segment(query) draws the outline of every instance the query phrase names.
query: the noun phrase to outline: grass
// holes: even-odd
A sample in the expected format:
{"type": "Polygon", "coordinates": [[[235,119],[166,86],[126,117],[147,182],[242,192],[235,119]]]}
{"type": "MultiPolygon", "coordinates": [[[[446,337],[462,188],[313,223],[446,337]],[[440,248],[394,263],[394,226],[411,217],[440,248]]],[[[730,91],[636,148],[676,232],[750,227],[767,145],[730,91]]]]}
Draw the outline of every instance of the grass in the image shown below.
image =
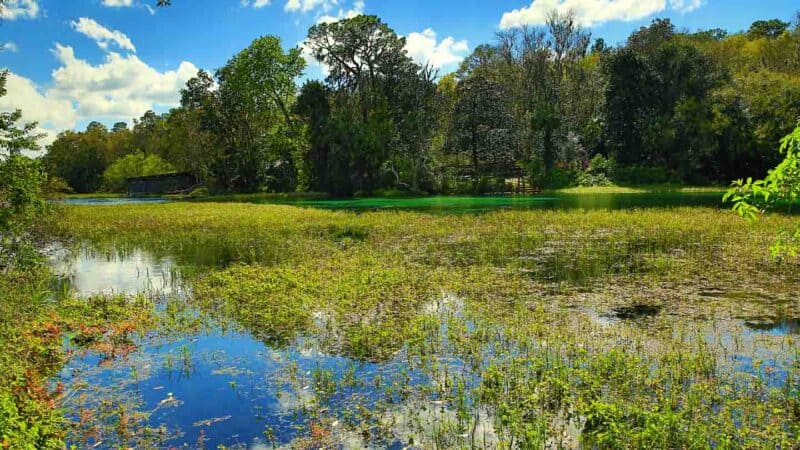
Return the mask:
{"type": "MultiPolygon", "coordinates": [[[[474,215],[430,215],[410,212],[350,213],[280,206],[230,203],[177,203],[160,205],[66,206],[50,232],[64,240],[120,252],[136,248],[175,259],[189,276],[192,295],[185,305],[252,335],[276,350],[313,342],[323,354],[345,356],[354,366],[337,372],[322,367],[304,374],[287,365],[287,383],[312,397],[304,408],[305,434],[292,444],[299,448],[325,447],[356,436],[367,444],[382,446],[397,438],[428,448],[575,448],[792,448],[800,435],[800,361],[796,336],[747,333],[741,317],[800,318],[796,295],[800,270],[796,261],[770,261],[767,249],[779,230],[792,228],[796,219],[777,215],[749,225],[726,211],[698,208],[628,211],[511,211],[474,215]],[[365,363],[403,367],[384,376],[360,377],[356,368],[365,363]]],[[[83,306],[73,301],[43,302],[18,310],[33,281],[5,288],[8,323],[34,323],[37,330],[53,317],[86,317],[85,324],[107,331],[86,336],[76,323],[58,318],[56,331],[97,352],[133,342],[111,330],[130,330],[121,324],[136,323],[136,330],[175,328],[176,318],[166,319],[146,301],[122,311],[118,300],[99,298],[83,306]]],[[[9,329],[2,352],[11,361],[35,347],[44,356],[23,358],[32,365],[15,365],[19,377],[44,382],[64,361],[56,338],[33,346],[20,328],[9,329]],[[41,373],[25,378],[31,366],[41,373]]],[[[64,426],[45,406],[37,413],[14,413],[48,425],[51,434],[64,426]]],[[[14,405],[44,404],[14,397],[14,405]]]]}

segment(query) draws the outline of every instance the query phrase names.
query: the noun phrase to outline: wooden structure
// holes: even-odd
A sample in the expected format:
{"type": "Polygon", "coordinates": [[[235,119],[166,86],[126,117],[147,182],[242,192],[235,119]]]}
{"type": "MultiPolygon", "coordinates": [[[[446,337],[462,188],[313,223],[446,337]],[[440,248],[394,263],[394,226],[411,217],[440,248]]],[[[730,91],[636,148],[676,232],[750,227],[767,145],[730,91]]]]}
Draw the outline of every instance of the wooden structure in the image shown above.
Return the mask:
{"type": "Polygon", "coordinates": [[[195,177],[191,173],[183,172],[131,178],[127,179],[127,186],[128,196],[132,197],[136,196],[166,194],[177,194],[190,192],[197,184],[195,177]]]}

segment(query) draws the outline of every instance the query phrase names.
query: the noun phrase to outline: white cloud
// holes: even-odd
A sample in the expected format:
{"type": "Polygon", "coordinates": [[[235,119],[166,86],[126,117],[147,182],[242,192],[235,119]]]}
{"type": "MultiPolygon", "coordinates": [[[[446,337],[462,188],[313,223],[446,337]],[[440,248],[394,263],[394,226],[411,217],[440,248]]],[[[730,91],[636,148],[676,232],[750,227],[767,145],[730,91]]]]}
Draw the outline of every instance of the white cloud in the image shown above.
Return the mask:
{"type": "Polygon", "coordinates": [[[17,45],[13,42],[3,42],[5,43],[0,43],[0,52],[5,51],[12,52],[16,52],[19,50],[18,49],[17,45]]]}
{"type": "Polygon", "coordinates": [[[327,12],[338,4],[338,0],[287,0],[287,1],[283,9],[288,12],[303,12],[303,13],[318,9],[327,12]]]}
{"type": "Polygon", "coordinates": [[[8,95],[0,99],[0,110],[22,109],[24,121],[39,121],[41,130],[48,133],[48,138],[41,143],[49,144],[61,130],[74,128],[78,123],[91,120],[118,121],[141,116],[146,110],[175,107],[179,102],[180,90],[190,78],[196,75],[198,68],[190,62],[181,62],[175,70],[161,72],[151,67],[132,54],[125,55],[109,52],[104,62],[94,65],[76,56],[72,47],[56,44],[54,52],[61,66],[52,73],[51,87],[45,90],[38,88],[33,81],[13,73],[9,74],[7,85],[8,95]]]}
{"type": "Polygon", "coordinates": [[[7,20],[11,20],[28,18],[32,19],[38,17],[40,10],[37,0],[7,0],[3,6],[0,6],[0,19],[7,20]]]}
{"type": "Polygon", "coordinates": [[[39,122],[38,133],[46,133],[46,137],[39,143],[42,145],[47,145],[53,142],[57,134],[61,130],[74,127],[77,119],[77,114],[73,107],[72,102],[67,99],[58,99],[53,96],[40,92],[33,81],[11,72],[7,80],[7,95],[0,98],[0,110],[9,111],[20,108],[23,112],[22,122],[28,122],[32,121],[39,122]]]}
{"type": "Polygon", "coordinates": [[[250,6],[254,8],[262,8],[271,4],[271,0],[241,0],[241,4],[246,7],[250,6]]]}
{"type": "Polygon", "coordinates": [[[674,9],[680,12],[690,12],[700,7],[704,4],[705,0],[670,0],[670,6],[674,9]]]}
{"type": "Polygon", "coordinates": [[[51,74],[55,85],[48,93],[59,99],[70,99],[75,103],[78,116],[84,118],[128,118],[140,115],[147,110],[158,106],[169,107],[176,105],[180,90],[190,78],[196,75],[198,68],[189,62],[182,62],[176,70],[160,72],[146,64],[134,55],[122,55],[112,52],[108,53],[104,62],[96,66],[76,57],[72,47],[57,44],[54,52],[62,66],[51,74]]]}
{"type": "Polygon", "coordinates": [[[86,17],[82,17],[76,22],[71,22],[72,27],[77,31],[95,41],[102,49],[107,50],[111,42],[120,48],[135,53],[136,49],[131,40],[123,33],[117,30],[111,30],[103,26],[94,20],[86,17]]]}
{"type": "Polygon", "coordinates": [[[458,63],[466,56],[469,50],[468,42],[465,40],[456,41],[453,37],[449,37],[437,42],[437,34],[433,29],[429,28],[420,33],[414,32],[409,34],[406,39],[406,49],[410,57],[419,64],[423,65],[428,64],[438,69],[458,63]]]}
{"type": "Polygon", "coordinates": [[[336,22],[341,20],[355,17],[364,14],[365,5],[364,1],[359,0],[354,2],[351,8],[346,10],[340,8],[336,16],[326,14],[321,16],[317,18],[317,23],[329,23],[336,22]]]}
{"type": "Polygon", "coordinates": [[[113,7],[129,7],[133,6],[133,0],[103,0],[102,3],[104,6],[113,7]]]}
{"type": "Polygon", "coordinates": [[[580,23],[586,26],[615,20],[628,21],[638,20],[663,11],[669,7],[677,11],[686,12],[699,8],[705,0],[660,0],[533,0],[530,6],[504,13],[500,23],[501,28],[506,29],[524,25],[540,25],[545,23],[549,12],[554,10],[564,13],[572,10],[580,23]]]}

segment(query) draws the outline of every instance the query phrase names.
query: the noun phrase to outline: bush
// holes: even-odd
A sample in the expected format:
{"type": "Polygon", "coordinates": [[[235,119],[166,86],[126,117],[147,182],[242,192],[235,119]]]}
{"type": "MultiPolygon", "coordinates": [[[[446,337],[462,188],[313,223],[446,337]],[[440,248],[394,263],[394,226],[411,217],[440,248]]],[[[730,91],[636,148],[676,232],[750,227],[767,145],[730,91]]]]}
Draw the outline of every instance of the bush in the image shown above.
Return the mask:
{"type": "Polygon", "coordinates": [[[606,158],[599,154],[591,159],[587,167],[578,177],[578,185],[586,187],[599,186],[608,186],[613,185],[613,180],[616,169],[616,162],[610,158],[606,158]]]}
{"type": "Polygon", "coordinates": [[[32,265],[38,261],[38,255],[34,243],[34,232],[36,226],[49,210],[49,206],[44,197],[47,177],[39,161],[20,155],[12,155],[0,160],[0,269],[6,270],[11,267],[32,265]]]}
{"type": "Polygon", "coordinates": [[[546,174],[544,176],[541,183],[543,188],[552,189],[561,189],[575,186],[578,184],[579,172],[570,168],[554,168],[546,174]]]}
{"type": "Polygon", "coordinates": [[[135,177],[157,175],[175,172],[176,170],[173,166],[161,158],[155,155],[145,155],[139,151],[125,156],[119,159],[106,169],[103,175],[105,190],[112,192],[124,192],[127,187],[127,179],[135,177]]]}

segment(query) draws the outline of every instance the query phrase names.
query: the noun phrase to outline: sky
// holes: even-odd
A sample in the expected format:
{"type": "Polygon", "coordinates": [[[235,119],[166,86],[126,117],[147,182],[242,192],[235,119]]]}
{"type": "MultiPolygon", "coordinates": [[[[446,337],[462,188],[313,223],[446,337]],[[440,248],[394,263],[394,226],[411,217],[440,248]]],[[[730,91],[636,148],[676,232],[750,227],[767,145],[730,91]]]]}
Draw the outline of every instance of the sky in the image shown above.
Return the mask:
{"type": "MultiPolygon", "coordinates": [[[[278,35],[286,48],[301,45],[310,26],[322,21],[332,21],[362,13],[378,15],[401,36],[406,36],[409,55],[420,63],[430,63],[443,74],[454,70],[461,59],[482,43],[492,42],[498,30],[521,25],[541,25],[550,10],[572,11],[593,36],[612,44],[622,43],[632,31],[650,23],[655,17],[669,17],[680,30],[723,28],[733,32],[747,29],[754,20],[776,18],[789,21],[800,7],[797,0],[552,0],[174,0],[169,8],[155,8],[156,0],[7,0],[8,6],[0,15],[0,68],[9,69],[8,95],[0,99],[0,111],[22,108],[25,119],[38,121],[40,129],[48,135],[42,143],[49,143],[64,129],[83,129],[94,120],[110,125],[121,120],[130,123],[150,108],[161,113],[177,105],[181,88],[200,68],[212,72],[260,35],[278,35]]],[[[311,61],[306,78],[323,78],[322,69],[311,61]]]]}

